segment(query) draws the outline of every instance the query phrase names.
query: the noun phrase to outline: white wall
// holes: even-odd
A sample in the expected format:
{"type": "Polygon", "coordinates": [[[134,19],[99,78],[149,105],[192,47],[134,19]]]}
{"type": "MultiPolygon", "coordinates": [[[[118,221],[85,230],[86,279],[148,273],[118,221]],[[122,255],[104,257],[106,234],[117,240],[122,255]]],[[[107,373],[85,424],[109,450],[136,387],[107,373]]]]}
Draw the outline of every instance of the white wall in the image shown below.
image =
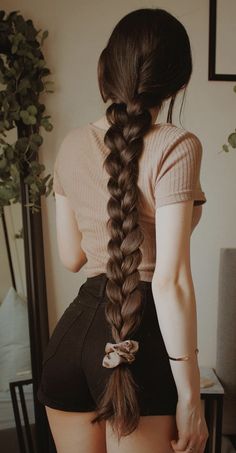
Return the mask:
{"type": "MultiPolygon", "coordinates": [[[[236,235],[235,231],[236,213],[235,195],[236,191],[236,155],[232,151],[228,155],[219,152],[228,135],[235,127],[235,118],[236,96],[232,90],[235,82],[220,82],[208,81],[208,44],[209,22],[208,1],[170,0],[161,1],[118,0],[102,0],[98,2],[85,0],[40,0],[2,0],[1,8],[7,11],[20,10],[25,18],[31,18],[37,29],[49,29],[49,37],[45,42],[45,55],[55,81],[55,93],[47,96],[47,110],[51,114],[54,127],[53,132],[44,134],[45,141],[40,153],[42,160],[47,166],[48,171],[52,171],[54,160],[60,143],[66,133],[72,128],[97,119],[104,114],[105,108],[99,94],[96,71],[98,57],[117,21],[128,12],[143,7],[161,7],[168,10],[183,22],[189,34],[192,48],[194,68],[192,78],[188,87],[181,125],[197,134],[202,141],[204,150],[202,159],[201,182],[207,198],[200,223],[192,237],[192,269],[198,309],[199,361],[201,365],[214,366],[216,353],[216,334],[218,291],[218,275],[220,247],[236,247],[236,235]]],[[[43,202],[43,211],[48,299],[51,330],[69,303],[73,300],[85,278],[83,270],[77,274],[70,273],[59,263],[55,234],[55,200],[51,197],[43,202]]],[[[173,123],[179,125],[178,118],[179,109],[177,104],[173,123]]]]}

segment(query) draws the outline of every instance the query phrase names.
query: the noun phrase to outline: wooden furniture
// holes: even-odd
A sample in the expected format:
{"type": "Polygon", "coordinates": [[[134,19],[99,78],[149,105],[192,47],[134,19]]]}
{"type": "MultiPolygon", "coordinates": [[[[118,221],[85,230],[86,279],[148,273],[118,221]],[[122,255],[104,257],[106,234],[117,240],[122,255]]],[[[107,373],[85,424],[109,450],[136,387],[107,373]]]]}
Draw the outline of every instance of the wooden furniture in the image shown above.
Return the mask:
{"type": "Polygon", "coordinates": [[[223,407],[224,389],[213,368],[199,366],[200,370],[201,380],[209,379],[215,383],[213,385],[201,388],[201,399],[204,400],[204,406],[205,416],[209,432],[209,436],[205,450],[205,453],[221,453],[222,420],[223,412],[223,407]]]}

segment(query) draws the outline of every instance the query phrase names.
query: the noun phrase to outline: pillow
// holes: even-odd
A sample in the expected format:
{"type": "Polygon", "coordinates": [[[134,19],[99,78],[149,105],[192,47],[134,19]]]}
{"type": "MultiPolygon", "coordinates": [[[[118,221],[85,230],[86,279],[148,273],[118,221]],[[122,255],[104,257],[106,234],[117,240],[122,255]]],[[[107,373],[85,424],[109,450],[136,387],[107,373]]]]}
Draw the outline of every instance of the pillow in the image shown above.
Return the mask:
{"type": "Polygon", "coordinates": [[[30,345],[28,319],[28,315],[27,302],[21,297],[17,293],[13,287],[11,286],[0,307],[0,391],[4,391],[9,390],[9,382],[24,379],[31,378],[31,368],[30,345]]]}

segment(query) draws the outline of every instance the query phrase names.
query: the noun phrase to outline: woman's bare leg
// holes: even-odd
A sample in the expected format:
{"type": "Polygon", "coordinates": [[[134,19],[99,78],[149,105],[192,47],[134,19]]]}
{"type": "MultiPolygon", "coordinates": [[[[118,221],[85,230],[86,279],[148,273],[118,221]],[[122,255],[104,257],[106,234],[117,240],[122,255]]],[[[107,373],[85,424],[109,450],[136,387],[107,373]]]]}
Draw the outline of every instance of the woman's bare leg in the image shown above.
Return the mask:
{"type": "Polygon", "coordinates": [[[106,430],[107,452],[108,453],[173,453],[173,450],[171,446],[170,441],[177,438],[177,429],[174,415],[163,415],[159,416],[141,416],[139,424],[136,430],[128,436],[122,437],[118,445],[117,438],[114,434],[108,421],[106,423],[106,430]]]}
{"type": "Polygon", "coordinates": [[[45,406],[46,411],[50,427],[57,451],[57,453],[106,453],[106,445],[105,422],[92,424],[90,421],[95,416],[95,412],[69,412],[58,410],[45,406]]]}

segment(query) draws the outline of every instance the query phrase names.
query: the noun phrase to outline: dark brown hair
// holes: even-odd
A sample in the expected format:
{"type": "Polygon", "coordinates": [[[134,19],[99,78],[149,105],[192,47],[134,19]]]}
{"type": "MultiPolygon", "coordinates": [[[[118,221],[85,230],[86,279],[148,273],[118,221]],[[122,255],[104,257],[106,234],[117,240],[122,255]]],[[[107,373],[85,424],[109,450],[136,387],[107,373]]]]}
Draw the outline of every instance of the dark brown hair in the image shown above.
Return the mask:
{"type": "MultiPolygon", "coordinates": [[[[170,99],[167,122],[172,122],[172,110],[177,92],[188,85],[192,70],[192,62],[189,38],[183,25],[167,11],[157,8],[146,8],[133,11],[122,18],[114,28],[106,46],[99,57],[98,66],[98,78],[101,95],[104,102],[112,101],[106,112],[106,117],[110,125],[104,136],[104,143],[111,150],[103,163],[110,177],[107,186],[110,196],[107,206],[109,217],[107,225],[110,238],[107,249],[109,254],[106,270],[107,280],[106,293],[108,300],[106,307],[106,315],[115,343],[130,339],[140,324],[141,302],[141,293],[137,287],[140,279],[138,268],[142,259],[142,254],[140,249],[144,236],[139,223],[138,209],[139,189],[137,183],[139,171],[139,159],[143,150],[143,138],[152,126],[152,117],[149,108],[161,108],[165,100],[170,99]]],[[[133,432],[138,425],[140,414],[137,394],[138,387],[129,368],[129,364],[125,362],[115,367],[110,375],[104,392],[101,397],[96,416],[91,422],[109,420],[113,429],[118,434],[118,439],[133,432]]]]}

